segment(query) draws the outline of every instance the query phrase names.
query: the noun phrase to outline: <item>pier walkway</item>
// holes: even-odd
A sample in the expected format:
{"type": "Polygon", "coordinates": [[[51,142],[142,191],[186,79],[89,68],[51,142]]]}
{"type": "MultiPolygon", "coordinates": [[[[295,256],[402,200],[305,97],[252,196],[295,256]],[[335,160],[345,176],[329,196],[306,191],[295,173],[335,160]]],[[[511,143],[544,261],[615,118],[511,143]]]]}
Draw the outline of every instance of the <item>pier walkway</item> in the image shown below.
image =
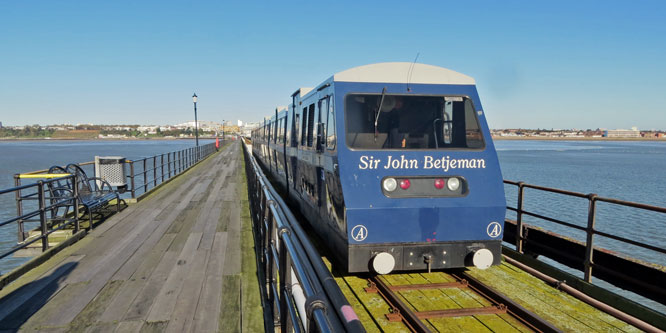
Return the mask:
{"type": "Polygon", "coordinates": [[[251,228],[247,211],[247,198],[242,153],[238,143],[234,142],[180,176],[162,186],[142,200],[110,218],[77,243],[63,250],[7,287],[0,291],[0,330],[11,330],[115,332],[149,331],[194,332],[208,332],[225,331],[263,331],[263,318],[257,280],[251,228]]]}

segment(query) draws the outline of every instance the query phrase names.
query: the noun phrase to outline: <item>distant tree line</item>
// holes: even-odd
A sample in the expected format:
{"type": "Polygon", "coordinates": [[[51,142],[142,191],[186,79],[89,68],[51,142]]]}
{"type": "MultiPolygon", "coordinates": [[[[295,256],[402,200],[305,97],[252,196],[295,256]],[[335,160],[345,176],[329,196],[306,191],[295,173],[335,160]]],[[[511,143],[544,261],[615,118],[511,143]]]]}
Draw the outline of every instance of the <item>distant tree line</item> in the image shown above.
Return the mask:
{"type": "Polygon", "coordinates": [[[21,129],[8,128],[4,127],[0,128],[0,137],[5,137],[3,138],[12,137],[31,138],[50,137],[56,131],[53,129],[49,129],[43,128],[39,125],[32,125],[30,126],[26,126],[21,129]]]}

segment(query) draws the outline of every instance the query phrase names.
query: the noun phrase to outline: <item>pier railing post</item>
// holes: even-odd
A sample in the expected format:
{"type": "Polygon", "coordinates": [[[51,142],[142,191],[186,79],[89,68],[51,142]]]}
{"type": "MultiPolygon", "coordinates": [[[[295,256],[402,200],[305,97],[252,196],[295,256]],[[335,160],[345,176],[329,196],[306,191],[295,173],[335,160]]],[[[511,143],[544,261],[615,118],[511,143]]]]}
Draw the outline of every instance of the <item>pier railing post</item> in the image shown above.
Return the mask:
{"type": "Polygon", "coordinates": [[[516,233],[516,241],[515,245],[516,247],[516,251],[522,254],[523,252],[524,230],[522,220],[523,210],[524,188],[525,182],[518,182],[518,195],[517,202],[516,233]]]}
{"type": "Polygon", "coordinates": [[[134,161],[130,161],[130,178],[131,194],[132,198],[136,198],[135,187],[135,178],[134,161]]]}
{"type": "Polygon", "coordinates": [[[146,168],[147,166],[147,162],[146,158],[144,158],[142,163],[143,165],[143,178],[144,188],[144,192],[145,194],[148,190],[147,172],[146,168]]]}
{"type": "Polygon", "coordinates": [[[156,156],[153,156],[153,179],[154,187],[158,186],[157,185],[157,173],[156,160],[157,162],[156,156]]]}
{"type": "Polygon", "coordinates": [[[49,246],[48,243],[48,238],[47,234],[48,232],[47,225],[45,208],[44,185],[43,181],[39,180],[37,183],[39,211],[40,224],[41,228],[42,250],[43,252],[47,250],[49,246]]]}
{"type": "Polygon", "coordinates": [[[279,271],[280,291],[279,298],[280,308],[280,316],[279,320],[281,328],[281,332],[289,332],[293,331],[293,324],[290,319],[289,312],[290,310],[286,299],[290,298],[292,281],[291,270],[292,263],[289,254],[283,241],[280,241],[279,253],[280,259],[279,271]]]}
{"type": "MultiPolygon", "coordinates": [[[[74,232],[75,234],[79,232],[80,228],[80,222],[78,216],[79,199],[78,186],[74,185],[76,186],[73,186],[73,197],[74,203],[73,201],[74,208],[73,210],[75,222],[74,232]]],[[[73,184],[77,184],[76,179],[77,181],[76,174],[75,174],[71,176],[73,184]]]]}
{"type": "Polygon", "coordinates": [[[584,280],[587,282],[591,282],[592,272],[593,264],[594,266],[593,257],[594,245],[593,241],[595,230],[594,231],[595,222],[595,218],[596,202],[597,194],[589,194],[588,197],[589,202],[588,211],[588,216],[586,232],[587,236],[586,241],[586,249],[584,267],[584,280]]]}
{"type": "Polygon", "coordinates": [[[167,153],[167,164],[168,174],[167,179],[170,179],[171,177],[171,153],[167,153]]]}
{"type": "Polygon", "coordinates": [[[163,184],[164,180],[164,154],[162,154],[160,155],[161,171],[161,181],[163,184]]]}
{"type": "MultiPolygon", "coordinates": [[[[23,208],[22,210],[23,201],[21,195],[21,190],[19,189],[15,191],[16,205],[17,216],[23,216],[23,208]]],[[[19,242],[23,242],[25,239],[23,219],[19,219],[17,222],[17,228],[18,238],[19,242]]],[[[15,174],[14,179],[15,187],[20,187],[21,183],[19,174],[15,174]]]]}

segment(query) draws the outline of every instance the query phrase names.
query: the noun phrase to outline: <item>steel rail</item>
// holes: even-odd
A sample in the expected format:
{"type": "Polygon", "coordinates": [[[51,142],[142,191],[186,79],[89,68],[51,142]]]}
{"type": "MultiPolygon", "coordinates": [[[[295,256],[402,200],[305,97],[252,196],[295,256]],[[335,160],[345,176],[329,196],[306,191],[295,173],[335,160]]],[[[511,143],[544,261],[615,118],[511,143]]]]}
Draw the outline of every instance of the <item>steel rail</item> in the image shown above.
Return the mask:
{"type": "Polygon", "coordinates": [[[496,291],[463,271],[450,274],[457,282],[407,285],[390,286],[385,283],[381,277],[375,276],[369,278],[369,286],[365,292],[377,292],[391,307],[391,313],[385,315],[389,321],[402,321],[410,331],[422,333],[432,331],[422,320],[436,318],[470,316],[485,314],[499,314],[506,313],[513,317],[528,328],[537,332],[562,332],[560,330],[548,322],[504,295],[496,291]],[[483,298],[489,301],[491,305],[483,307],[448,309],[425,311],[414,311],[395,293],[398,291],[413,290],[438,289],[441,288],[468,288],[483,298]]]}
{"type": "Polygon", "coordinates": [[[507,312],[523,324],[535,331],[540,332],[561,332],[561,330],[557,328],[547,321],[522,306],[505,295],[500,293],[492,288],[473,277],[465,271],[461,271],[460,273],[450,275],[459,280],[464,280],[468,282],[471,289],[480,295],[489,300],[493,303],[499,305],[506,307],[507,312]]]}
{"type": "Polygon", "coordinates": [[[400,318],[405,325],[413,332],[423,333],[432,332],[403,301],[383,282],[381,278],[377,276],[370,277],[370,288],[375,287],[377,291],[387,302],[391,307],[391,313],[386,315],[388,320],[400,318]]]}

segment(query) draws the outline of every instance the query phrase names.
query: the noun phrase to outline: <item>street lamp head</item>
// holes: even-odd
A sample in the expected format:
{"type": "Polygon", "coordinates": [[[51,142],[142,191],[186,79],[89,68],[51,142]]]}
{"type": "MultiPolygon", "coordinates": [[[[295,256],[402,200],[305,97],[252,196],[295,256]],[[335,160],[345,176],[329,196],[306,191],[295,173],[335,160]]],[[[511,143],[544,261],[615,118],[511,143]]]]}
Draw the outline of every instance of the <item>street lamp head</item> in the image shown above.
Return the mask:
{"type": "Polygon", "coordinates": [[[195,92],[192,97],[193,98],[193,102],[196,103],[197,101],[197,97],[198,97],[195,92]]]}

